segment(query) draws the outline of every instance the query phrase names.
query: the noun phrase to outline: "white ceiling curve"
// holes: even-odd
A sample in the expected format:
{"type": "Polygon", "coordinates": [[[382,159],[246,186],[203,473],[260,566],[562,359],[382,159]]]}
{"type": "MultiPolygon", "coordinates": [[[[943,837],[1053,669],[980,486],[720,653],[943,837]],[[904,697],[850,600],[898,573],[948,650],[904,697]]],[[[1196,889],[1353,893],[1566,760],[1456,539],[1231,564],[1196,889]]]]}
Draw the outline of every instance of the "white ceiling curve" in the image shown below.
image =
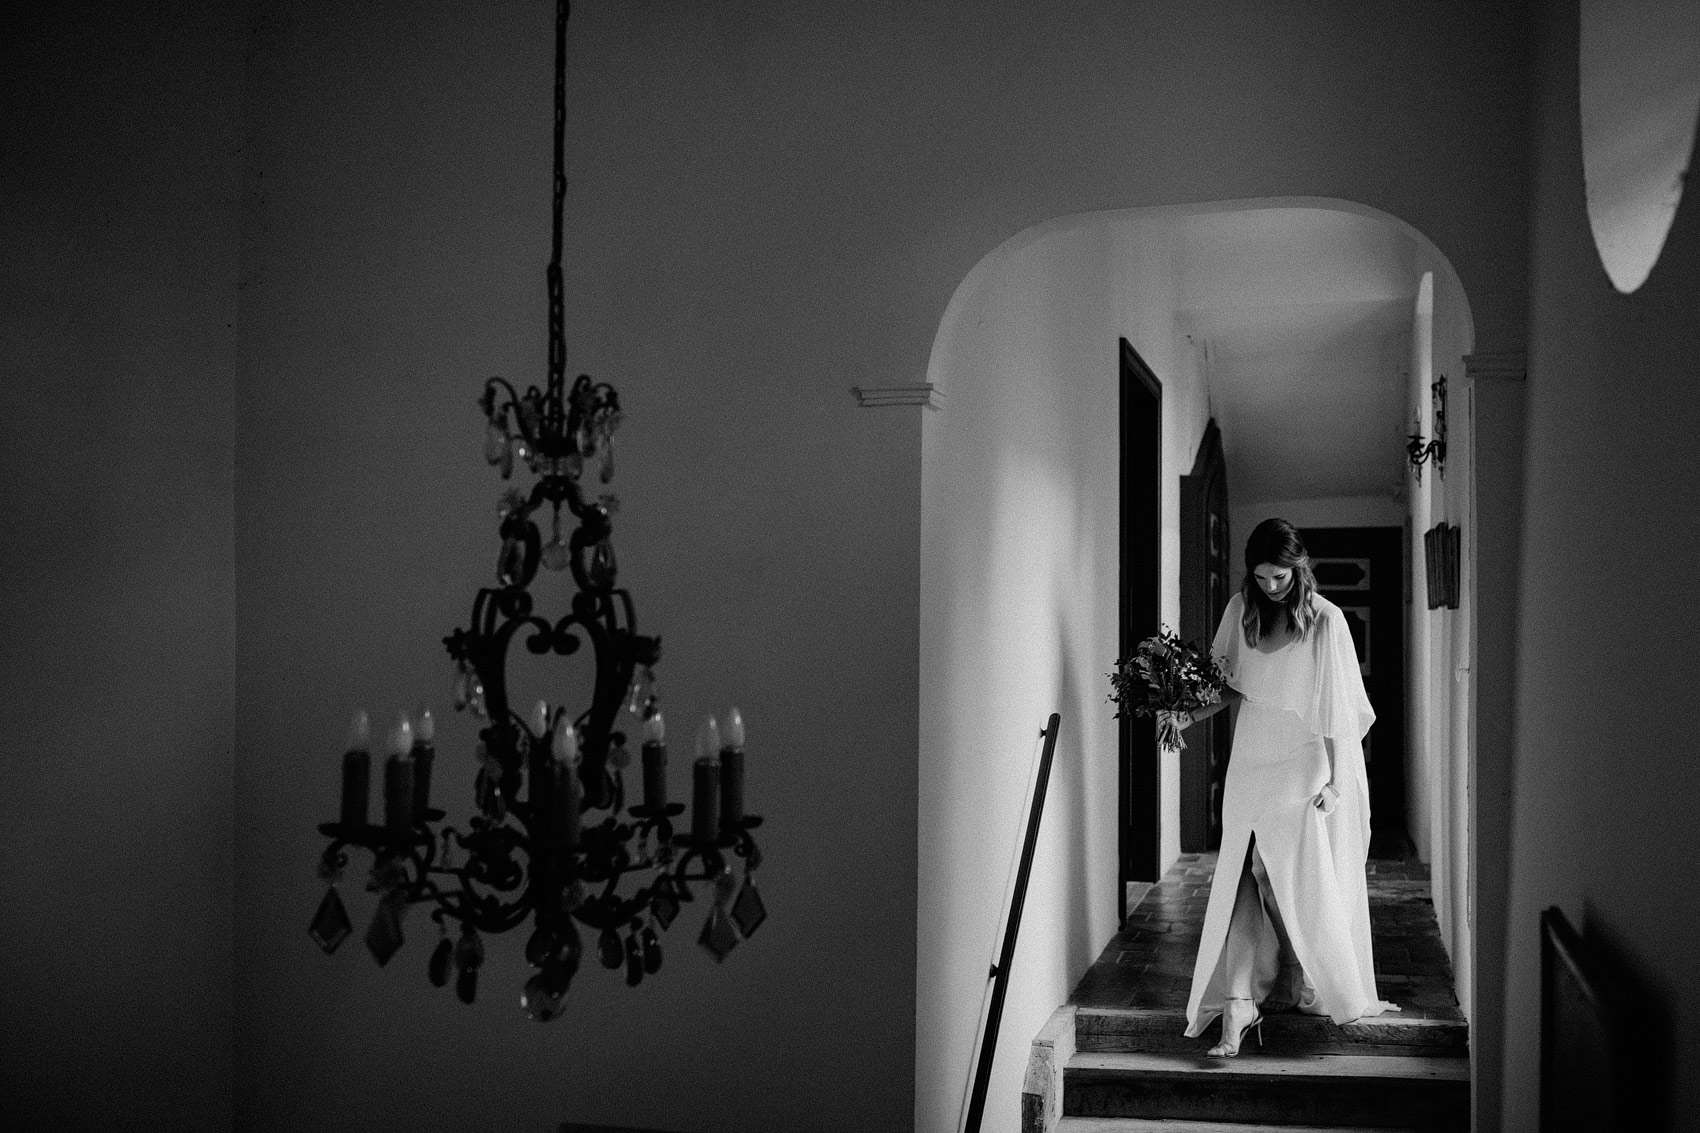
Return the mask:
{"type": "Polygon", "coordinates": [[[1175,247],[1178,282],[1177,323],[1198,349],[1227,451],[1230,498],[1259,500],[1396,495],[1403,489],[1403,454],[1412,314],[1424,266],[1416,241],[1393,221],[1333,209],[1285,207],[1191,214],[1182,223],[1175,247]]]}

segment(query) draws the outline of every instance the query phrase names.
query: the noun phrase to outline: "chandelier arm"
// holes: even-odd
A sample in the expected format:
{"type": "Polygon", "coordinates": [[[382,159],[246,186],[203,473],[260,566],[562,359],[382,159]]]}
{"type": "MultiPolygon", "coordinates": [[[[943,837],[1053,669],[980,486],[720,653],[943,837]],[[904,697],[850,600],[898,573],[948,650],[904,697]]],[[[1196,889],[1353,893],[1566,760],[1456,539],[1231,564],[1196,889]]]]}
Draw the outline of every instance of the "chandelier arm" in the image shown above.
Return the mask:
{"type": "Polygon", "coordinates": [[[530,440],[530,436],[526,434],[520,410],[521,398],[514,386],[504,378],[498,375],[487,378],[484,392],[479,403],[487,418],[494,419],[498,410],[510,412],[510,418],[520,425],[523,434],[530,440]],[[498,405],[497,386],[506,393],[507,405],[498,405]]]}

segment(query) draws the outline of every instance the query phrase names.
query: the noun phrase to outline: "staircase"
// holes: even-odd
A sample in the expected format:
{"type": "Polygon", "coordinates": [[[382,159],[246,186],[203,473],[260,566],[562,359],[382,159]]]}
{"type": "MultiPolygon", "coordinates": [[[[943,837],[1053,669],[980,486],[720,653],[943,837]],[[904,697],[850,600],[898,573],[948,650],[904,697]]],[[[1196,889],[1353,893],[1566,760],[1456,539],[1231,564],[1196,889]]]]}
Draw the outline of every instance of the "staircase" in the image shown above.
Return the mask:
{"type": "Polygon", "coordinates": [[[1262,1027],[1267,1050],[1259,1050],[1252,1035],[1236,1059],[1208,1058],[1202,1052],[1213,1038],[1185,1039],[1173,1013],[1144,1010],[1079,1009],[1075,1016],[1075,1053],[1063,1066],[1061,1122],[1055,1127],[1068,1133],[1147,1129],[1185,1131],[1266,1126],[1414,1130],[1456,1130],[1469,1128],[1469,1073],[1465,1026],[1460,1022],[1365,1022],[1338,1028],[1325,1019],[1295,1014],[1268,1016],[1262,1027]]]}
{"type": "Polygon", "coordinates": [[[1356,1130],[1379,1133],[1468,1130],[1470,1126],[1468,1031],[1451,995],[1450,976],[1427,903],[1426,876],[1383,866],[1393,876],[1371,877],[1371,909],[1383,994],[1404,1005],[1405,1011],[1339,1026],[1329,1019],[1290,1012],[1265,1016],[1262,1048],[1252,1031],[1235,1058],[1208,1058],[1204,1052],[1218,1038],[1215,1024],[1197,1040],[1183,1036],[1185,997],[1212,860],[1180,863],[1140,904],[1071,997],[1036,1038],[1024,1093],[1023,1133],[1129,1133],[1164,1130],[1173,1133],[1241,1133],[1268,1128],[1288,1132],[1356,1130]]]}

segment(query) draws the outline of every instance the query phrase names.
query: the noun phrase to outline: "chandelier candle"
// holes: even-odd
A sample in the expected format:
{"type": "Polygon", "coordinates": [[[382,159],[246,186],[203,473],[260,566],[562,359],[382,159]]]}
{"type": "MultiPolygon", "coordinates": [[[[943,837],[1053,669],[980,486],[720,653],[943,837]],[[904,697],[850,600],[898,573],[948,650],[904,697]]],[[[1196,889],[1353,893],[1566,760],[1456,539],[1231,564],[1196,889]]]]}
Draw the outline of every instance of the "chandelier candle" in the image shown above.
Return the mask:
{"type": "Polygon", "coordinates": [[[410,834],[413,824],[413,764],[410,757],[413,744],[412,728],[404,713],[391,734],[391,753],[385,764],[385,796],[386,830],[392,838],[405,838],[410,834]]]}
{"type": "Polygon", "coordinates": [[[641,748],[643,783],[643,806],[652,811],[659,811],[667,806],[667,756],[665,744],[665,723],[662,715],[658,710],[643,722],[643,739],[641,748]]]}
{"type": "Polygon", "coordinates": [[[356,712],[352,722],[342,768],[341,825],[353,835],[367,824],[370,771],[370,725],[367,713],[363,709],[356,712]]]}
{"type": "Polygon", "coordinates": [[[415,729],[411,754],[413,782],[412,805],[413,815],[422,818],[428,809],[434,753],[434,718],[429,708],[423,708],[419,711],[417,725],[415,729]]]}
{"type": "Polygon", "coordinates": [[[566,849],[578,847],[580,837],[582,794],[577,773],[579,746],[576,730],[569,720],[562,719],[557,725],[552,745],[554,786],[554,832],[566,849]]]}
{"type": "MultiPolygon", "coordinates": [[[[531,720],[533,736],[528,745],[528,764],[529,798],[535,821],[541,831],[546,831],[553,815],[550,755],[551,738],[549,705],[540,699],[535,706],[531,720]]],[[[557,724],[557,730],[569,727],[564,720],[557,724]]]]}
{"type": "Polygon", "coordinates": [[[732,707],[727,714],[722,732],[723,742],[719,753],[721,806],[720,825],[735,830],[742,822],[744,807],[744,723],[738,708],[732,707]]]}
{"type": "Polygon", "coordinates": [[[713,717],[708,717],[699,728],[696,740],[696,760],[694,766],[693,820],[692,835],[697,845],[713,845],[718,841],[720,824],[720,777],[721,767],[717,757],[721,747],[718,724],[713,717]]]}

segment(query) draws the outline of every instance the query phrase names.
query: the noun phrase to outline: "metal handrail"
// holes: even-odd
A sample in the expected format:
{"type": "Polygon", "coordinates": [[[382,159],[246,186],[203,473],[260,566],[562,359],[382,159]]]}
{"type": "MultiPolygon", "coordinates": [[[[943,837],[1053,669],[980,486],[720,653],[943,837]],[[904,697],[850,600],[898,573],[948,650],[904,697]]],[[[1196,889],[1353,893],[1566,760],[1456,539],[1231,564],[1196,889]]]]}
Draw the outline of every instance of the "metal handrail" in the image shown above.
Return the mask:
{"type": "Polygon", "coordinates": [[[1052,712],[1042,733],[1043,745],[1035,776],[1025,833],[1000,951],[987,976],[991,986],[990,1005],[983,1028],[978,1032],[975,1056],[975,1072],[960,1128],[965,1133],[979,1133],[992,1066],[1003,1005],[1007,990],[1036,843],[1060,721],[1060,714],[1052,712]]]}

